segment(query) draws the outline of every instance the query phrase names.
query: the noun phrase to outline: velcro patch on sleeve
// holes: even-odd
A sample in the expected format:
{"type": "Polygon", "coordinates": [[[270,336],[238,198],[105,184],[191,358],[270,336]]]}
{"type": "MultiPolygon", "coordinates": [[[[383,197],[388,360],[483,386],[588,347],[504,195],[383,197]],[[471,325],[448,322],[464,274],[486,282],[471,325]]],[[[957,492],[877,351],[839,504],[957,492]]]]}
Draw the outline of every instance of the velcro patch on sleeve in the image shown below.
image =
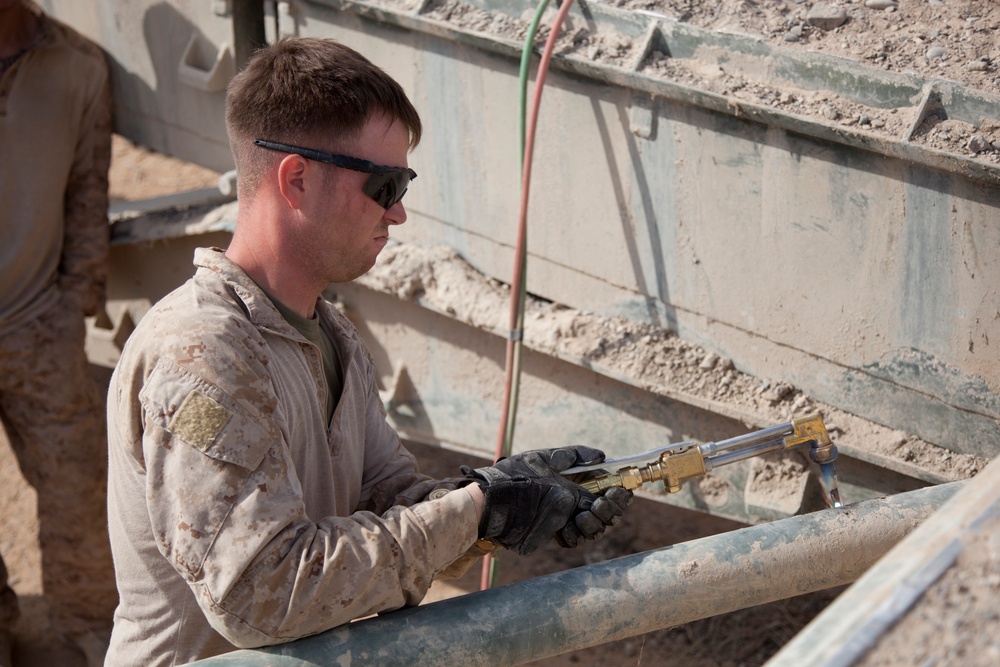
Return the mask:
{"type": "Polygon", "coordinates": [[[200,450],[204,451],[213,443],[233,415],[230,411],[213,399],[197,390],[192,390],[186,397],[168,425],[169,431],[189,442],[200,450]]]}

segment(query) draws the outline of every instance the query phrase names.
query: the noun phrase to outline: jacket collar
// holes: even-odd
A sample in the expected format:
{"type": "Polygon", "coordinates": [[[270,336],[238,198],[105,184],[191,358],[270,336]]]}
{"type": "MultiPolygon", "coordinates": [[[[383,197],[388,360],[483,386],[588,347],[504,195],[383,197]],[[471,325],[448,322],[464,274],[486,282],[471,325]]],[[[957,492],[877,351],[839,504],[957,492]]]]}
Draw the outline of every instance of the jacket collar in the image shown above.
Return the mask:
{"type": "MultiPolygon", "coordinates": [[[[196,248],[193,262],[199,271],[210,271],[215,273],[231,288],[236,299],[241,305],[251,323],[258,327],[302,341],[307,341],[294,327],[287,322],[263,291],[240,266],[228,258],[223,249],[216,247],[209,248],[196,248]]],[[[350,335],[342,320],[343,316],[335,307],[320,296],[316,303],[316,310],[326,329],[349,351],[356,345],[356,335],[350,335]]]]}
{"type": "Polygon", "coordinates": [[[210,271],[215,273],[232,289],[237,301],[241,304],[251,323],[258,327],[272,330],[283,335],[302,338],[301,334],[285,320],[266,295],[241,267],[226,256],[223,249],[216,247],[200,248],[195,249],[194,263],[199,271],[210,271]]]}

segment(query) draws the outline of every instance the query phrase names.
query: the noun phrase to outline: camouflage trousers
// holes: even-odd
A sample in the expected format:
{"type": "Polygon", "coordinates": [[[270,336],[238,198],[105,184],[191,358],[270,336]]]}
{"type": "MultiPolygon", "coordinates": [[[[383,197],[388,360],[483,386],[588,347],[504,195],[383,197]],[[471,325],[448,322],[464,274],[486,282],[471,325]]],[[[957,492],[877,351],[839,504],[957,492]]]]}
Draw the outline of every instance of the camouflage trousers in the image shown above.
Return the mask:
{"type": "MultiPolygon", "coordinates": [[[[106,447],[105,402],[90,372],[83,346],[85,332],[83,318],[78,311],[54,307],[29,325],[0,338],[0,419],[25,480],[37,491],[39,528],[44,594],[56,632],[71,634],[110,627],[117,598],[106,521],[107,452],[106,447]]],[[[7,585],[5,568],[0,561],[0,630],[18,617],[16,598],[7,585]]],[[[1,530],[9,517],[0,517],[1,530]]]]}

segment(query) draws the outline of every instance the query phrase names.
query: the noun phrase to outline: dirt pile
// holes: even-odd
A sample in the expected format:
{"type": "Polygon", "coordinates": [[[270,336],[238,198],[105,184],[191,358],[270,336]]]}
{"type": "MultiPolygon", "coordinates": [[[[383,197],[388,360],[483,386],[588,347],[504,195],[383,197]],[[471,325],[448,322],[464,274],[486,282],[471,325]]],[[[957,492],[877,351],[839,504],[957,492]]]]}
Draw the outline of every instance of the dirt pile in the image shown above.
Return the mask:
{"type": "MultiPolygon", "coordinates": [[[[773,46],[845,57],[885,71],[916,73],[928,78],[951,79],[978,90],[1000,92],[1000,42],[995,38],[1000,25],[1000,6],[990,0],[800,0],[607,0],[598,3],[668,19],[718,32],[747,35],[765,41],[773,46]]],[[[421,10],[423,16],[470,30],[523,41],[535,11],[530,10],[520,17],[501,16],[460,0],[432,0],[421,10]]],[[[625,37],[588,33],[586,26],[575,26],[571,17],[558,46],[560,53],[595,45],[602,39],[617,42],[619,47],[606,50],[620,53],[621,47],[632,48],[625,37]]],[[[555,9],[551,7],[536,36],[536,46],[544,44],[555,9]]],[[[416,9],[412,0],[379,0],[379,4],[407,11],[416,9]]],[[[602,55],[591,52],[588,56],[600,60],[602,55]]]]}
{"type": "Polygon", "coordinates": [[[220,174],[206,168],[155,152],[135,144],[118,134],[112,137],[112,175],[109,181],[109,197],[112,202],[134,201],[167,195],[194,189],[217,187],[220,174]]]}
{"type": "Polygon", "coordinates": [[[926,77],[951,79],[976,89],[997,91],[1000,87],[1000,44],[995,37],[1000,24],[1000,7],[992,0],[829,0],[822,2],[807,0],[718,0],[711,2],[696,0],[607,0],[607,4],[628,9],[648,11],[714,31],[744,34],[759,38],[775,46],[847,57],[886,71],[918,73],[926,77]]]}
{"type": "MultiPolygon", "coordinates": [[[[875,72],[912,73],[928,80],[946,79],[989,94],[1000,94],[1000,5],[990,0],[831,0],[825,3],[808,0],[606,0],[604,4],[722,33],[740,34],[762,41],[777,49],[818,53],[849,59],[875,72]]],[[[787,83],[779,84],[739,63],[739,58],[716,59],[708,52],[704,57],[676,58],[655,49],[640,62],[642,44],[594,21],[583,21],[571,13],[556,44],[556,52],[623,68],[635,67],[647,75],[744,102],[861,131],[888,139],[905,139],[923,146],[1000,164],[1000,121],[985,121],[976,125],[932,115],[919,125],[913,109],[871,107],[828,91],[804,90],[787,83]]],[[[463,29],[524,42],[535,10],[516,18],[457,0],[431,0],[422,10],[422,16],[463,29]]],[[[538,49],[546,42],[556,9],[550,6],[534,40],[538,49]]],[[[414,11],[409,0],[379,0],[382,5],[414,11]]]]}
{"type": "MultiPolygon", "coordinates": [[[[684,340],[671,331],[627,319],[604,317],[530,297],[525,310],[524,342],[529,348],[567,360],[582,362],[599,371],[631,378],[646,390],[741,420],[750,429],[761,428],[820,410],[832,435],[843,452],[861,454],[902,472],[928,473],[940,481],[970,478],[987,463],[977,457],[954,453],[900,431],[892,430],[817,401],[781,379],[758,378],[739,371],[732,361],[684,340]]],[[[509,319],[509,286],[478,273],[451,248],[393,244],[383,251],[374,269],[358,280],[367,286],[424,305],[470,325],[505,335],[509,319]]]]}
{"type": "MultiPolygon", "coordinates": [[[[623,0],[622,7],[671,12],[678,18],[707,29],[745,34],[764,40],[776,48],[820,53],[846,58],[880,71],[917,74],[927,80],[947,79],[986,93],[1000,93],[1000,44],[996,37],[1000,22],[1000,6],[988,1],[902,0],[860,0],[829,4],[775,0],[756,2],[691,3],[666,0],[623,0]],[[836,21],[821,20],[816,9],[824,6],[827,11],[822,16],[840,16],[836,21]]],[[[649,74],[739,100],[868,132],[884,137],[911,140],[917,144],[1000,164],[1000,123],[988,120],[978,125],[931,115],[914,127],[917,119],[909,109],[871,107],[825,91],[800,90],[788,85],[777,85],[738,68],[690,59],[675,59],[654,50],[642,68],[649,74]]]]}

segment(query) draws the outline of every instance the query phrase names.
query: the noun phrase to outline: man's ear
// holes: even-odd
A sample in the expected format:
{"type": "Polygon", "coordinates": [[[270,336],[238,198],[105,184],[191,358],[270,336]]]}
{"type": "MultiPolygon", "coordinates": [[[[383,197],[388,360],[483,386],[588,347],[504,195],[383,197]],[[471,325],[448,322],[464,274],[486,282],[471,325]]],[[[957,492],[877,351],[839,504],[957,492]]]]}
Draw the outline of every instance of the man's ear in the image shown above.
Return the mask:
{"type": "Polygon", "coordinates": [[[279,189],[289,208],[294,209],[301,209],[305,192],[305,184],[308,173],[315,165],[310,164],[303,156],[292,154],[281,160],[277,169],[278,183],[279,189]]]}

